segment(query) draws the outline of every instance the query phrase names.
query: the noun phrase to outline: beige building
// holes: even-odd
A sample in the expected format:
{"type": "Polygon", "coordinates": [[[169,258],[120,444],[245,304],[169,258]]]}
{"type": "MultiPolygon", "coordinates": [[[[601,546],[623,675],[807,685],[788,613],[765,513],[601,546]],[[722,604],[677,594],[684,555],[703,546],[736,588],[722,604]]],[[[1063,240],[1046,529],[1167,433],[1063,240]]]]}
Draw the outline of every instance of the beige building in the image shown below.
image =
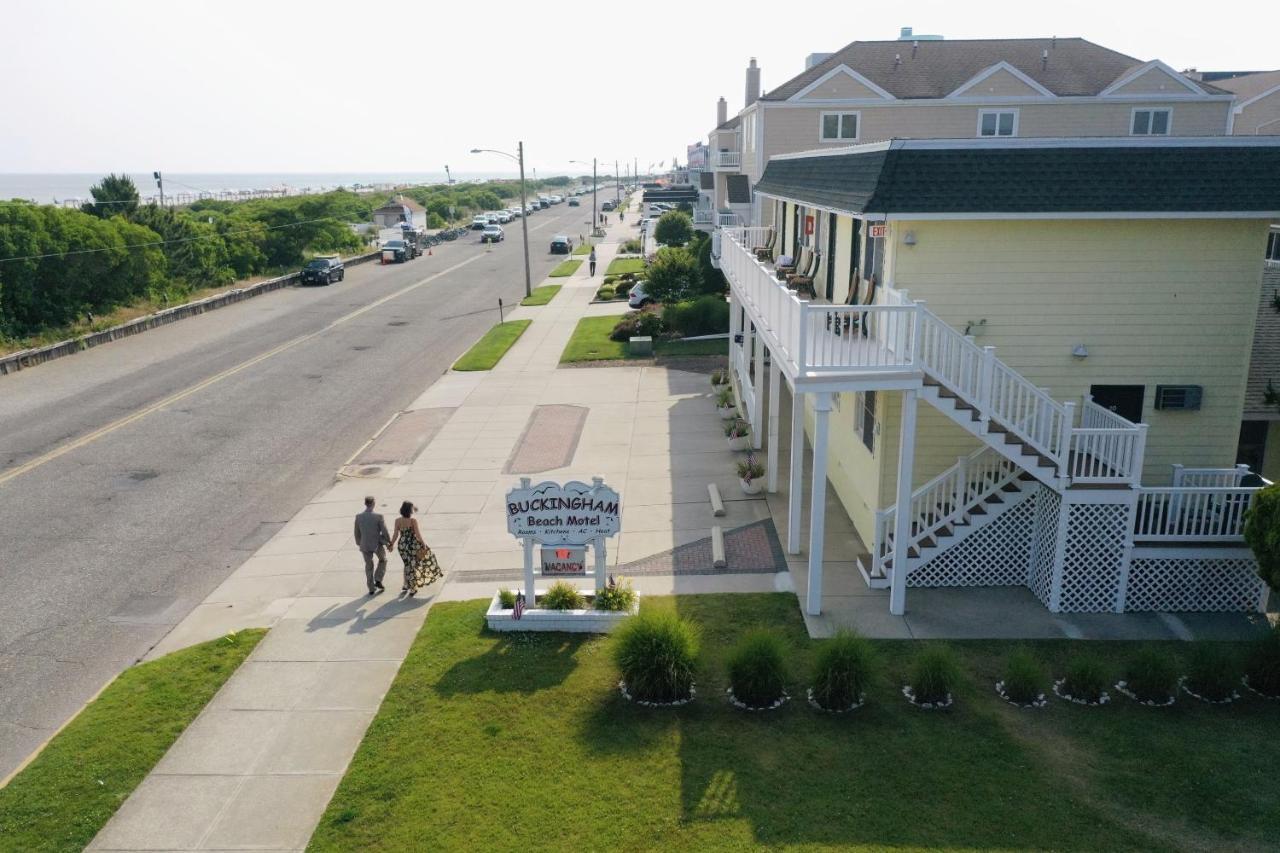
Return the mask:
{"type": "MultiPolygon", "coordinates": [[[[993,139],[896,141],[774,156],[753,188],[767,226],[720,229],[720,264],[731,284],[731,366],[759,447],[768,435],[769,484],[776,488],[781,382],[791,390],[793,435],[806,434],[813,451],[807,611],[821,611],[826,482],[830,483],[865,550],[860,568],[869,586],[891,588],[890,610],[903,612],[907,586],[1025,586],[1052,610],[1252,610],[1265,601],[1240,526],[1257,481],[1234,463],[1264,276],[1263,248],[1280,207],[1280,139],[1229,137],[1138,139],[1127,137],[1091,139],[993,139]],[[796,267],[789,278],[771,259],[796,267]]],[[[791,447],[789,551],[800,553],[800,455],[791,447]]]]}

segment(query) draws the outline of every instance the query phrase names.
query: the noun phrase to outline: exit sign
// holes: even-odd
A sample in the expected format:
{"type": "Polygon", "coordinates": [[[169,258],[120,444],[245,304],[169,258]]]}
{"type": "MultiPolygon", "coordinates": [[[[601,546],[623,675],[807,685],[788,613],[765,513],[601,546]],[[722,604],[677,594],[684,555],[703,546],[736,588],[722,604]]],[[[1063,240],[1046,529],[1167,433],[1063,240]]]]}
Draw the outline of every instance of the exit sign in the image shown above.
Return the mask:
{"type": "Polygon", "coordinates": [[[869,235],[872,239],[882,239],[886,237],[887,233],[887,224],[883,223],[870,224],[869,235]]]}

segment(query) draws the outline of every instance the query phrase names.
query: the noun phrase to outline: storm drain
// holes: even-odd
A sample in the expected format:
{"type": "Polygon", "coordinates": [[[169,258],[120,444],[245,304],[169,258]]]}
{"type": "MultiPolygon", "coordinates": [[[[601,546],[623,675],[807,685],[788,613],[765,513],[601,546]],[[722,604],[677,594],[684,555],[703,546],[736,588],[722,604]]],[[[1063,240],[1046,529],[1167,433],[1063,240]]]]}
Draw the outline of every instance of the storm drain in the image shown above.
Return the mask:
{"type": "Polygon", "coordinates": [[[542,405],[535,408],[503,470],[507,474],[532,474],[567,466],[572,462],[589,409],[585,407],[566,405],[542,405]]]}

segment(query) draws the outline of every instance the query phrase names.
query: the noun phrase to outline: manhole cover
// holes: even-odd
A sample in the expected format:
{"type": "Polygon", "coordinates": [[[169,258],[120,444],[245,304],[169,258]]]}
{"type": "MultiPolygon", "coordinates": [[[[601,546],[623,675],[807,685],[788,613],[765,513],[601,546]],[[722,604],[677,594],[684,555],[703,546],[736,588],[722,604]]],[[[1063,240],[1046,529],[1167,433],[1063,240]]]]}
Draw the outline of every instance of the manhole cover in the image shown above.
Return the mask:
{"type": "Polygon", "coordinates": [[[371,478],[381,476],[384,472],[386,466],[376,465],[362,465],[357,464],[344,467],[339,472],[341,476],[356,478],[371,478]]]}

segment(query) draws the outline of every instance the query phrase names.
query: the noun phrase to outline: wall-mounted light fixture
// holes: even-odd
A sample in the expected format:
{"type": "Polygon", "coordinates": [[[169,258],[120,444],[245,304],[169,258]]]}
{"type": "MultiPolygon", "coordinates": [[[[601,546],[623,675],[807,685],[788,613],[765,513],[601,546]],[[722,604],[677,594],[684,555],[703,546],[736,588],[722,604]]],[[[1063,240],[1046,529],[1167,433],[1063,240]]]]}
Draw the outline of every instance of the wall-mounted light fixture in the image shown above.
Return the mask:
{"type": "Polygon", "coordinates": [[[978,320],[970,320],[966,322],[963,334],[966,336],[978,336],[984,332],[987,321],[986,317],[978,320]]]}
{"type": "Polygon", "coordinates": [[[1072,351],[1072,356],[1077,359],[1082,359],[1087,358],[1089,354],[1086,345],[1082,343],[1075,345],[1072,351]]]}
{"type": "Polygon", "coordinates": [[[913,246],[917,244],[917,239],[914,231],[905,231],[903,241],[905,246],[913,246]]]}

